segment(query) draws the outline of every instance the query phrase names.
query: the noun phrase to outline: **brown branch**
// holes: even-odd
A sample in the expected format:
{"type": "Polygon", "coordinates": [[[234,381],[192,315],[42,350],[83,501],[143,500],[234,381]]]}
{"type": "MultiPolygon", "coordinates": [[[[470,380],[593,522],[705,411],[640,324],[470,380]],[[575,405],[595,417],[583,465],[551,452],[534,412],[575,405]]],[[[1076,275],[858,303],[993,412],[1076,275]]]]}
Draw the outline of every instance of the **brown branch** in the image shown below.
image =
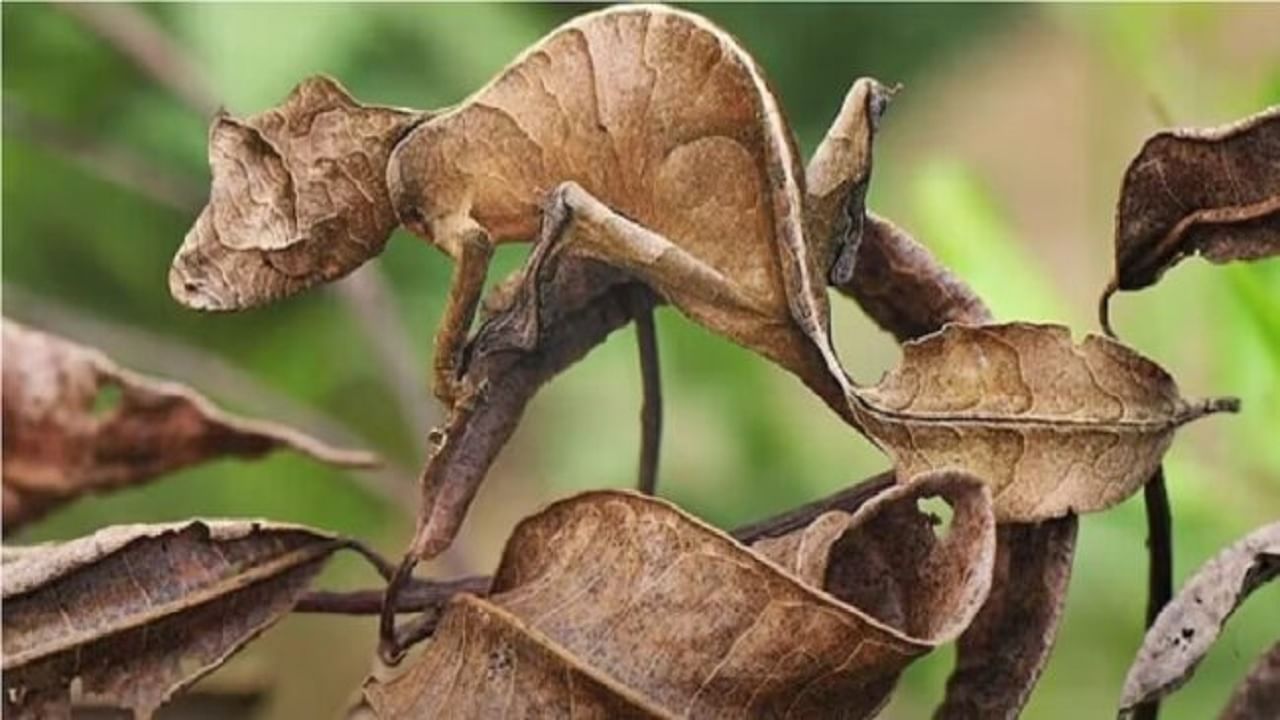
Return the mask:
{"type": "Polygon", "coordinates": [[[653,495],[657,487],[657,475],[661,441],[663,412],[659,358],[654,320],[654,310],[651,299],[639,299],[643,306],[633,309],[640,365],[643,397],[641,411],[641,441],[638,480],[637,488],[644,494],[653,495]]]}
{"type": "MultiPolygon", "coordinates": [[[[1155,472],[1144,488],[1144,504],[1148,531],[1147,544],[1149,560],[1148,575],[1148,596],[1145,618],[1145,627],[1149,629],[1161,611],[1173,597],[1173,563],[1171,510],[1162,465],[1155,472]]],[[[1157,698],[1136,707],[1133,716],[1136,720],[1156,720],[1159,715],[1160,702],[1157,698]]]]}

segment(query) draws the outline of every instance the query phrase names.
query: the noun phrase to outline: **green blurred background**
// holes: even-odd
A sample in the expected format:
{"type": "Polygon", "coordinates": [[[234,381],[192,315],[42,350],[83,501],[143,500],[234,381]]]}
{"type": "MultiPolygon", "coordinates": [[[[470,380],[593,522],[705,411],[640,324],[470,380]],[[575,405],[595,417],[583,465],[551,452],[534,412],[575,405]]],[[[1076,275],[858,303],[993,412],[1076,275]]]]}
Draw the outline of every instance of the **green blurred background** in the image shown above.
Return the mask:
{"type": "MultiPolygon", "coordinates": [[[[419,107],[448,106],[475,89],[524,47],[584,7],[513,5],[152,5],[89,13],[46,5],[3,5],[3,295],[5,315],[97,345],[126,365],[190,382],[234,409],[293,421],[328,438],[373,447],[391,459],[390,470],[373,477],[336,472],[282,453],[260,463],[218,462],[139,489],[76,503],[18,536],[19,541],[69,537],[112,523],[171,520],[196,515],[253,515],[310,523],[366,538],[394,557],[408,539],[423,427],[438,416],[425,386],[431,338],[451,268],[444,256],[400,232],[379,261],[345,284],[240,315],[202,315],[182,309],[166,293],[166,267],[206,193],[205,141],[210,98],[241,115],[275,105],[304,75],[329,72],[363,101],[419,107]],[[150,73],[126,57],[121,46],[154,60],[150,73]]],[[[1218,124],[1280,101],[1280,6],[713,5],[697,8],[736,34],[769,72],[806,151],[813,148],[855,76],[905,83],[882,127],[870,205],[909,229],[978,290],[1000,318],[1063,321],[1080,333],[1095,329],[1094,302],[1110,274],[1112,209],[1123,168],[1147,135],[1165,124],[1218,124]]],[[[1232,394],[1245,398],[1243,414],[1200,422],[1181,432],[1168,458],[1179,582],[1218,548],[1280,512],[1280,262],[1215,267],[1191,260],[1150,291],[1116,301],[1116,326],[1127,341],[1172,370],[1187,395],[1232,394]]],[[[663,309],[659,329],[667,407],[660,492],[716,523],[730,527],[814,498],[885,468],[884,458],[781,371],[663,309]]],[[[590,487],[630,485],[635,472],[639,394],[634,342],[628,328],[538,395],[477,500],[456,550],[431,569],[440,574],[490,570],[511,524],[552,498],[590,487]]],[[[1141,500],[1134,499],[1107,513],[1084,518],[1070,597],[1057,649],[1025,717],[1109,717],[1141,635],[1146,570],[1141,500]]],[[[368,666],[375,628],[370,619],[290,617],[209,683],[272,685],[265,718],[326,717],[348,700],[368,666]]],[[[1237,616],[1191,685],[1165,705],[1167,718],[1211,718],[1240,674],[1277,635],[1280,586],[1259,592],[1237,616]]],[[[833,324],[842,356],[855,379],[870,383],[897,361],[898,349],[847,301],[837,300],[833,324]]],[[[946,649],[913,666],[884,717],[925,717],[940,696],[952,653],[946,649]]],[[[375,578],[355,561],[341,561],[323,577],[329,588],[373,586],[375,578]]],[[[503,248],[492,280],[520,264],[526,247],[503,248]]]]}

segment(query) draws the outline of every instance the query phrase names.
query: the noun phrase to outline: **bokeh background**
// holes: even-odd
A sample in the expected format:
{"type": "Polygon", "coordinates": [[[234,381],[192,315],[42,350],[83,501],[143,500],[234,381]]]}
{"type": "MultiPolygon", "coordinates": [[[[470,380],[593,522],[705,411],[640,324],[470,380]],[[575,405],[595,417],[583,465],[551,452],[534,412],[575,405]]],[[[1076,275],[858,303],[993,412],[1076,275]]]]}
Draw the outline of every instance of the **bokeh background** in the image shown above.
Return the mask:
{"type": "MultiPolygon", "coordinates": [[[[14,539],[31,541],[78,535],[111,523],[173,520],[195,515],[263,516],[307,523],[366,538],[396,557],[408,537],[424,429],[439,415],[425,387],[430,345],[451,267],[443,256],[401,231],[380,260],[340,285],[241,315],[203,315],[182,309],[166,293],[166,266],[207,193],[206,130],[214,105],[245,115],[275,104],[308,73],[332,73],[363,101],[437,108],[460,101],[535,39],[585,7],[569,5],[155,5],[98,9],[3,5],[3,298],[5,315],[100,346],[124,364],[190,382],[234,409],[293,421],[330,439],[375,448],[391,460],[381,475],[347,475],[283,453],[259,463],[219,462],[138,489],[76,503],[14,539]]],[[[1113,206],[1123,169],[1148,134],[1168,124],[1219,124],[1280,101],[1280,6],[713,5],[697,8],[737,35],[771,75],[805,151],[813,149],[854,77],[867,74],[904,85],[883,124],[870,205],[909,229],[979,291],[1000,318],[1064,322],[1080,333],[1095,329],[1095,300],[1110,274],[1113,206]]],[[[1280,513],[1280,262],[1215,267],[1193,260],[1178,267],[1155,289],[1116,301],[1116,326],[1127,341],[1172,370],[1187,395],[1232,394],[1244,397],[1244,413],[1194,424],[1181,432],[1166,464],[1174,508],[1178,583],[1219,547],[1280,513]]],[[[834,490],[886,467],[885,459],[780,370],[663,309],[658,325],[667,408],[660,492],[723,527],[750,521],[834,490]]],[[[550,499],[590,487],[630,485],[636,470],[639,392],[634,341],[630,329],[619,332],[536,398],[477,501],[454,553],[428,570],[442,575],[490,570],[512,524],[550,499]]],[[[1066,617],[1054,655],[1026,718],[1109,717],[1140,639],[1146,572],[1142,502],[1136,498],[1109,512],[1084,518],[1066,617]]],[[[352,696],[369,664],[375,623],[363,618],[291,616],[205,685],[214,688],[270,688],[261,717],[331,717],[352,696]]],[[[1271,587],[1241,609],[1191,685],[1166,704],[1167,718],[1213,717],[1236,680],[1278,633],[1280,587],[1271,587]]],[[[896,362],[899,351],[846,301],[835,300],[834,331],[851,375],[870,383],[896,362]]],[[[924,718],[940,696],[952,653],[946,649],[911,668],[885,718],[924,718]]],[[[355,561],[341,561],[323,576],[330,588],[372,586],[377,579],[355,561]]],[[[521,263],[526,247],[503,248],[491,280],[521,263]]]]}

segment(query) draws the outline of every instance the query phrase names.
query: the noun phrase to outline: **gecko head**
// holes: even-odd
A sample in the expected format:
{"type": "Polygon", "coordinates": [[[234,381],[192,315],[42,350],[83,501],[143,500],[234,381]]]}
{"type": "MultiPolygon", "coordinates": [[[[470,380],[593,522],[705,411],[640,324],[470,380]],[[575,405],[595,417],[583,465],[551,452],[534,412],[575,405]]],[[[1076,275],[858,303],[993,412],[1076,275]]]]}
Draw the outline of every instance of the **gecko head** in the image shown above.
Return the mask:
{"type": "Polygon", "coordinates": [[[385,185],[385,169],[392,147],[423,114],[400,109],[359,104],[333,79],[317,76],[301,82],[279,106],[242,120],[220,112],[209,130],[209,160],[212,176],[210,197],[175,255],[168,278],[172,296],[185,306],[204,310],[234,310],[265,304],[346,275],[380,253],[397,223],[385,185]]]}

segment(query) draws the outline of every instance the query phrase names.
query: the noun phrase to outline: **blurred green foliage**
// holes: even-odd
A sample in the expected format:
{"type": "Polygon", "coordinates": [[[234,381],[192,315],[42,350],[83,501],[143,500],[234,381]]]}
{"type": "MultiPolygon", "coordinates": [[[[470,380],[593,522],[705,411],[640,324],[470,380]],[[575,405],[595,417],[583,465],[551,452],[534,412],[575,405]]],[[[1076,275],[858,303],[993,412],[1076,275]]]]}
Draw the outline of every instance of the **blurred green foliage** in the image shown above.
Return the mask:
{"type": "MultiPolygon", "coordinates": [[[[1067,322],[1082,332],[1094,327],[1092,300],[1110,272],[1110,209],[1123,165],[1165,114],[1175,122],[1217,123],[1280,100],[1280,58],[1272,50],[1280,13],[1214,6],[1035,7],[716,4],[696,7],[735,33],[769,71],[806,152],[817,142],[853,78],[865,73],[908,86],[886,120],[871,203],[914,232],[989,301],[998,317],[1067,322]],[[894,161],[956,120],[934,106],[934,92],[978,96],[964,111],[980,114],[984,72],[1022,59],[998,53],[1039,32],[1062,40],[1064,64],[1086,68],[1096,105],[1083,127],[1026,128],[1026,137],[1049,143],[1080,135],[1089,217],[1079,219],[1075,268],[1055,265],[1056,249],[1021,231],[1035,207],[1009,206],[984,169],[958,147],[910,166],[894,161]],[[1088,288],[1063,279],[1085,276],[1088,288]]],[[[271,391],[322,412],[405,468],[417,468],[419,428],[405,427],[391,383],[358,322],[333,292],[319,291],[242,315],[200,315],[168,300],[165,270],[194,212],[159,203],[91,169],[94,146],[137,158],[199,191],[207,181],[204,144],[208,118],[188,108],[72,16],[52,5],[3,5],[3,277],[7,315],[71,333],[87,319],[140,329],[238,368],[271,391]],[[50,127],[78,140],[49,143],[50,127]]],[[[279,101],[297,80],[316,72],[332,73],[363,100],[416,107],[446,107],[478,87],[514,55],[582,6],[183,4],[141,8],[170,35],[232,112],[249,114],[279,101]]],[[[1236,394],[1245,399],[1245,414],[1199,424],[1181,434],[1169,459],[1180,580],[1220,546],[1280,513],[1280,264],[1216,268],[1191,260],[1149,293],[1117,300],[1117,326],[1129,342],[1169,366],[1189,395],[1236,394]]],[[[668,412],[661,491],[718,524],[731,525],[780,510],[882,469],[883,458],[780,371],[664,310],[658,320],[668,412]]],[[[638,379],[631,331],[623,330],[542,393],[482,493],[461,542],[473,570],[489,567],[511,523],[548,499],[580,488],[630,485],[637,445],[638,379]]],[[[141,489],[77,503],[18,538],[31,540],[76,535],[110,523],[166,520],[196,515],[258,515],[309,523],[369,538],[393,555],[407,537],[409,509],[346,475],[280,454],[261,463],[216,462],[141,489]]],[[[1142,511],[1137,500],[1084,521],[1066,620],[1052,661],[1027,718],[1108,717],[1140,637],[1145,585],[1142,511]]],[[[373,624],[349,619],[291,619],[250,653],[269,656],[281,682],[270,709],[272,717],[321,717],[344,700],[366,667],[373,624]]],[[[377,265],[394,290],[394,319],[408,334],[423,376],[450,269],[445,258],[401,232],[377,265]]],[[[1277,587],[1246,605],[1192,684],[1166,706],[1168,719],[1213,716],[1237,677],[1273,638],[1277,587]]],[[[263,396],[214,379],[205,364],[185,364],[133,346],[119,333],[99,332],[93,340],[126,364],[182,377],[236,409],[264,411],[263,396]]],[[[845,302],[837,301],[834,329],[852,374],[867,383],[895,361],[897,349],[845,302]]],[[[912,668],[886,716],[924,717],[939,695],[951,662],[949,649],[912,668]]],[[[325,577],[331,586],[372,582],[369,574],[345,563],[325,577]]],[[[521,264],[525,248],[503,248],[492,279],[521,264]]],[[[1037,145],[1006,148],[1027,157],[1026,175],[1059,171],[1036,163],[1037,145]]],[[[1028,100],[1059,88],[1033,86],[1000,89],[1028,100]]]]}

